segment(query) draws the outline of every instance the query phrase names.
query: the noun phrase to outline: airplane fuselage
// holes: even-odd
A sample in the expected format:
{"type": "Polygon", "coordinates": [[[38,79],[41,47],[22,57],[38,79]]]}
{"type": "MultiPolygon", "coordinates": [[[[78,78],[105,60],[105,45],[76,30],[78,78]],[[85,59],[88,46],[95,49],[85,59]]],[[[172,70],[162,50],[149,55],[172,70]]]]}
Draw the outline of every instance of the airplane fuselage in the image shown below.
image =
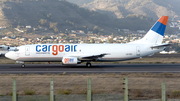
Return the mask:
{"type": "Polygon", "coordinates": [[[157,49],[155,48],[149,48],[153,45],[147,44],[38,44],[34,45],[27,45],[18,47],[19,51],[12,51],[11,57],[13,57],[12,59],[17,61],[30,62],[61,62],[63,57],[68,56],[74,57],[85,56],[91,56],[98,54],[102,54],[102,52],[106,54],[108,54],[101,58],[99,58],[95,61],[118,61],[133,59],[146,56],[162,51],[164,48],[157,49]]]}

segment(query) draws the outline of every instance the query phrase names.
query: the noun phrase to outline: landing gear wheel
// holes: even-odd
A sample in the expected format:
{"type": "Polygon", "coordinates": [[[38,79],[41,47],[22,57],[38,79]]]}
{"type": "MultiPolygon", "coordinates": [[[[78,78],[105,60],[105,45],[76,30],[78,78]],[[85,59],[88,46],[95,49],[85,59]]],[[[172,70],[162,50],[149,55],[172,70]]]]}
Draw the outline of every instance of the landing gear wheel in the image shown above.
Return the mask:
{"type": "Polygon", "coordinates": [[[25,64],[22,64],[21,67],[24,68],[25,66],[25,64]]]}
{"type": "Polygon", "coordinates": [[[91,63],[86,63],[86,67],[91,67],[91,63]]]}

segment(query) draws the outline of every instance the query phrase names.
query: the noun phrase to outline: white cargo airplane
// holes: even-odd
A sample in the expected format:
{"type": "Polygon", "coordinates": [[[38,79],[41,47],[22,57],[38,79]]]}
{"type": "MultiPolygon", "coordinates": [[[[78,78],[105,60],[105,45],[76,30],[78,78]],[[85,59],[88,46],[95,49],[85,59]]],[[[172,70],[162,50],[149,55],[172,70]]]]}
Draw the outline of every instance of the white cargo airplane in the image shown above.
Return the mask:
{"type": "Polygon", "coordinates": [[[20,63],[22,63],[22,67],[25,67],[24,62],[62,62],[62,64],[67,65],[76,65],[86,61],[86,67],[91,67],[91,63],[89,62],[104,62],[121,61],[139,58],[146,56],[148,56],[153,55],[153,54],[164,50],[169,44],[162,44],[162,42],[167,23],[168,19],[168,16],[162,16],[148,32],[142,39],[132,42],[125,44],[42,44],[26,45],[18,47],[15,51],[11,51],[5,54],[6,57],[20,63]]]}

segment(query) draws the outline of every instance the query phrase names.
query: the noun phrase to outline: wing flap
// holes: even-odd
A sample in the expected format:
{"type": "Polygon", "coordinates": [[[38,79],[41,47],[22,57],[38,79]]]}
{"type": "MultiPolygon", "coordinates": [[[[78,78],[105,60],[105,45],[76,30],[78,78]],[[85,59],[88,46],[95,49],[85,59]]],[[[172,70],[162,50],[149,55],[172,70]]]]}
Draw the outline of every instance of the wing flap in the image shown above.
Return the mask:
{"type": "Polygon", "coordinates": [[[169,46],[172,44],[164,43],[166,44],[156,45],[155,45],[150,48],[157,48],[169,46]]]}
{"type": "Polygon", "coordinates": [[[80,55],[79,60],[96,60],[96,59],[104,57],[105,55],[109,55],[107,53],[102,53],[104,54],[93,55],[85,56],[81,56],[80,55]]]}

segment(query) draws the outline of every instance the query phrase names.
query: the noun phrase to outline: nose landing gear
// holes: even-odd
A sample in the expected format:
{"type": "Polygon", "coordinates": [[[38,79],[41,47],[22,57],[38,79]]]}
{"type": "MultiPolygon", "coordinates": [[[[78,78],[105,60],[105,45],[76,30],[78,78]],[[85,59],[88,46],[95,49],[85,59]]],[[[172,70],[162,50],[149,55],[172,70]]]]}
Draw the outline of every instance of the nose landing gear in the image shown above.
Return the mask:
{"type": "Polygon", "coordinates": [[[24,68],[25,68],[25,64],[22,64],[21,67],[24,68]]]}

